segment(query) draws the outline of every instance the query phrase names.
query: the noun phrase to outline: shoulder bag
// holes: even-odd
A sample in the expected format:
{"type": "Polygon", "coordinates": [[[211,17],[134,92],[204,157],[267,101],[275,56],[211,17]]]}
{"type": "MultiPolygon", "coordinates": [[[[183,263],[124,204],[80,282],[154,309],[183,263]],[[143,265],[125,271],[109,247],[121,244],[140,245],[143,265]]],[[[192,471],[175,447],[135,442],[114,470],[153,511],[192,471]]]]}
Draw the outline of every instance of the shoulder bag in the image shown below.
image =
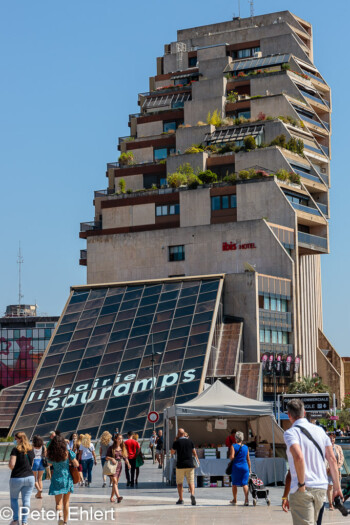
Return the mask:
{"type": "Polygon", "coordinates": [[[303,434],[315,445],[319,452],[321,456],[323,461],[325,459],[322,451],[319,445],[311,435],[309,431],[303,427],[299,425],[295,425],[295,427],[300,429],[303,434]]]}
{"type": "Polygon", "coordinates": [[[42,464],[46,470],[46,467],[48,467],[48,463],[47,458],[44,454],[45,452],[45,448],[46,447],[42,446],[42,464]]]}
{"type": "Polygon", "coordinates": [[[79,472],[78,467],[74,466],[71,459],[70,458],[70,454],[68,451],[69,467],[70,474],[73,480],[73,484],[76,484],[80,482],[80,476],[79,472]]]}
{"type": "Polygon", "coordinates": [[[107,460],[104,465],[103,470],[103,475],[105,475],[112,476],[116,474],[117,466],[117,464],[114,464],[111,460],[107,460]]]}
{"type": "Polygon", "coordinates": [[[232,473],[232,469],[235,461],[237,457],[240,452],[243,445],[241,444],[239,449],[237,453],[233,459],[229,462],[225,471],[226,475],[230,476],[232,473]]]}

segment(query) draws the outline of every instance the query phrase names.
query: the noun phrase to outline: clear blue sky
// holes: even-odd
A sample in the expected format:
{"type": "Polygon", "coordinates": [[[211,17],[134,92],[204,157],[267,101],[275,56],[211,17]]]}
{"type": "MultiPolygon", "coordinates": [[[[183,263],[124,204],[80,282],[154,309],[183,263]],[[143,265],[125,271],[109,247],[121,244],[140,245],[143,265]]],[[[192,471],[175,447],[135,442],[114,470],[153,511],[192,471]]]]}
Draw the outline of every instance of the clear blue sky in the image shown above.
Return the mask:
{"type": "MultiPolygon", "coordinates": [[[[7,304],[16,303],[18,296],[18,267],[16,263],[19,240],[23,250],[23,290],[25,303],[37,302],[41,313],[59,315],[67,298],[70,284],[85,284],[85,267],[78,267],[79,250],[85,248],[85,242],[79,239],[79,222],[93,220],[93,191],[108,186],[105,175],[106,163],[118,160],[117,138],[129,134],[128,113],[138,112],[137,93],[148,90],[148,77],[156,73],[156,57],[163,54],[164,44],[176,40],[177,29],[230,20],[234,14],[238,15],[238,0],[226,3],[209,0],[178,0],[174,3],[155,0],[150,2],[113,0],[0,0],[1,91],[0,102],[1,235],[0,314],[4,311],[7,304]]],[[[332,2],[324,0],[255,0],[255,15],[289,9],[314,25],[314,55],[316,64],[333,89],[333,110],[331,216],[330,229],[332,254],[322,257],[324,331],[341,355],[350,355],[348,347],[350,336],[349,284],[350,226],[349,213],[350,177],[348,173],[348,134],[349,101],[347,90],[350,80],[348,57],[350,46],[349,30],[350,4],[347,0],[332,2]]],[[[241,0],[241,17],[249,16],[249,0],[241,0]]]]}

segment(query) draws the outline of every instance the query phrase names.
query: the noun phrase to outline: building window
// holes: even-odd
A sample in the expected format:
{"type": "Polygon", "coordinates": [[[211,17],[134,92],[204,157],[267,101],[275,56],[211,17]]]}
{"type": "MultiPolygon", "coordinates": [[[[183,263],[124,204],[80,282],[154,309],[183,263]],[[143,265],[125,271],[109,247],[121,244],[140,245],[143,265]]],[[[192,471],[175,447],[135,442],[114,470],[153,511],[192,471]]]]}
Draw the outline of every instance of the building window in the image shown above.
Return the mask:
{"type": "Polygon", "coordinates": [[[289,343],[289,339],[288,332],[282,331],[272,330],[268,330],[260,329],[260,343],[282,344],[287,344],[289,343]]]}
{"type": "Polygon", "coordinates": [[[254,54],[260,51],[260,47],[252,47],[254,48],[249,48],[233,51],[232,52],[232,58],[237,59],[242,59],[252,57],[254,56],[254,54]]]}
{"type": "Polygon", "coordinates": [[[263,308],[266,310],[276,311],[283,312],[287,312],[287,301],[288,300],[274,297],[267,296],[269,295],[264,295],[264,301],[263,308]]]}
{"type": "Polygon", "coordinates": [[[176,246],[169,246],[168,251],[169,249],[169,260],[170,262],[175,261],[180,261],[185,260],[185,249],[184,245],[178,245],[176,246]]]}
{"type": "Polygon", "coordinates": [[[191,67],[196,67],[197,65],[197,56],[193,57],[189,57],[188,62],[188,66],[191,67]]]}
{"type": "Polygon", "coordinates": [[[236,195],[221,195],[223,196],[219,196],[211,197],[211,210],[213,211],[225,209],[236,208],[237,206],[237,200],[236,195]]]}
{"type": "Polygon", "coordinates": [[[175,148],[158,148],[154,149],[154,160],[157,161],[162,160],[167,158],[169,154],[174,153],[175,153],[175,148]]]}
{"type": "Polygon", "coordinates": [[[168,205],[162,205],[156,206],[156,216],[178,215],[180,212],[180,205],[178,204],[172,204],[168,205]]]}
{"type": "Polygon", "coordinates": [[[164,121],[163,124],[163,132],[176,131],[177,127],[177,122],[175,121],[164,121]]]}

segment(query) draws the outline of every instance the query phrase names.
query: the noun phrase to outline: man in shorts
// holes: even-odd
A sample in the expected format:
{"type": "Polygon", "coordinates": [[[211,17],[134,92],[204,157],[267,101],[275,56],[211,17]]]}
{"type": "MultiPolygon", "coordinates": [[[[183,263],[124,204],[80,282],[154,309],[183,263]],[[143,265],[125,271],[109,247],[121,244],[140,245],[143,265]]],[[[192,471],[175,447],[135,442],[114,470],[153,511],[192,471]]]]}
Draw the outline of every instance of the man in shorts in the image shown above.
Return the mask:
{"type": "Polygon", "coordinates": [[[196,505],[195,493],[194,474],[195,467],[193,461],[193,455],[199,464],[198,457],[193,443],[186,434],[185,429],[179,428],[176,439],[173,444],[171,451],[172,456],[177,452],[176,475],[176,481],[179,497],[179,498],[176,504],[183,504],[183,482],[185,477],[186,477],[189,487],[191,495],[191,504],[196,505]]]}
{"type": "Polygon", "coordinates": [[[154,430],[150,438],[150,442],[149,446],[152,456],[153,463],[155,463],[155,449],[156,445],[157,437],[156,431],[154,430]]]}
{"type": "Polygon", "coordinates": [[[163,464],[163,459],[164,455],[163,450],[164,446],[163,433],[162,429],[158,431],[158,436],[156,442],[156,459],[158,462],[158,468],[162,470],[163,464]]]}

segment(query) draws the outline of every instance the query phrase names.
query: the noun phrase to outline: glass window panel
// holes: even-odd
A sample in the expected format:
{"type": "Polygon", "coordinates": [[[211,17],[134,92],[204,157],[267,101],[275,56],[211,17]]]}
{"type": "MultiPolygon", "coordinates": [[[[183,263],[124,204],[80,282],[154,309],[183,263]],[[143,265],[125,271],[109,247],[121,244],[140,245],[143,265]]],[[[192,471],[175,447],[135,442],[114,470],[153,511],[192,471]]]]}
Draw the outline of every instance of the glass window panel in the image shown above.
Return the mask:
{"type": "Polygon", "coordinates": [[[199,324],[192,326],[191,331],[191,335],[194,335],[199,333],[208,332],[210,331],[211,323],[201,323],[203,324],[199,324]]]}
{"type": "Polygon", "coordinates": [[[196,314],[193,318],[193,324],[199,324],[205,321],[211,321],[213,316],[213,311],[207,311],[207,312],[199,314],[196,314]]]}
{"type": "Polygon", "coordinates": [[[35,390],[40,390],[48,388],[52,386],[53,378],[51,377],[46,377],[48,378],[37,379],[35,382],[35,390]]]}
{"type": "Polygon", "coordinates": [[[64,325],[61,325],[58,329],[56,333],[57,335],[60,334],[68,332],[73,332],[77,324],[76,322],[72,322],[64,325]]]}
{"type": "Polygon", "coordinates": [[[80,312],[79,312],[71,314],[65,315],[64,315],[61,321],[61,324],[65,324],[73,322],[78,321],[80,316],[80,312]]]}
{"type": "Polygon", "coordinates": [[[54,339],[54,343],[57,344],[61,343],[65,343],[69,342],[72,336],[72,332],[71,332],[64,334],[60,335],[56,335],[54,339]]]}
{"type": "Polygon", "coordinates": [[[124,300],[122,304],[121,303],[120,311],[130,310],[136,308],[139,304],[139,299],[132,299],[134,300],[126,301],[124,300]]]}
{"type": "Polygon", "coordinates": [[[56,410],[47,412],[43,412],[38,421],[38,423],[39,425],[44,423],[53,422],[57,422],[61,414],[62,410],[60,409],[58,410],[56,410]]]}
{"type": "Polygon", "coordinates": [[[154,150],[154,159],[157,160],[161,160],[167,158],[167,148],[157,148],[155,149],[154,150]]]}
{"type": "Polygon", "coordinates": [[[85,310],[81,313],[80,321],[87,319],[94,318],[94,322],[95,320],[95,319],[98,315],[100,311],[100,309],[98,308],[93,308],[95,309],[85,310]]]}
{"type": "Polygon", "coordinates": [[[187,383],[180,383],[178,388],[177,395],[178,396],[186,395],[191,393],[195,393],[196,396],[198,392],[200,384],[200,380],[196,381],[192,381],[187,383]]]}
{"type": "Polygon", "coordinates": [[[141,360],[142,359],[139,358],[135,359],[131,359],[127,361],[123,361],[120,366],[119,373],[123,372],[127,370],[135,370],[139,367],[141,360]]]}
{"type": "Polygon", "coordinates": [[[61,364],[59,371],[59,374],[61,374],[74,371],[74,372],[78,370],[79,368],[80,361],[76,360],[77,361],[66,362],[61,364]]]}
{"type": "MultiPolygon", "coordinates": [[[[80,381],[85,380],[83,381],[90,379],[94,377],[96,373],[96,370],[91,368],[92,369],[87,369],[79,371],[76,376],[76,381],[80,381]]],[[[103,373],[102,375],[104,375],[103,373]]]]}
{"type": "MultiPolygon", "coordinates": [[[[162,399],[164,399],[170,397],[174,397],[176,392],[177,386],[177,384],[174,384],[174,385],[166,387],[162,392],[161,389],[156,389],[156,391],[155,396],[157,400],[162,399]]],[[[163,380],[163,377],[161,376],[159,379],[159,383],[160,385],[163,380]]]]}
{"type": "Polygon", "coordinates": [[[174,309],[176,305],[176,300],[172,300],[174,301],[169,301],[161,303],[158,304],[157,312],[169,310],[174,310],[174,309]]]}
{"type": "Polygon", "coordinates": [[[289,339],[288,332],[282,332],[282,344],[287,344],[289,343],[289,339]]]}
{"type": "Polygon", "coordinates": [[[89,347],[98,345],[105,344],[107,343],[110,335],[108,332],[107,334],[103,334],[96,336],[91,336],[90,340],[88,345],[89,347]]]}
{"type": "Polygon", "coordinates": [[[58,354],[50,356],[48,356],[46,357],[45,361],[45,365],[48,366],[56,365],[60,363],[62,359],[62,356],[58,354]]]}
{"type": "MultiPolygon", "coordinates": [[[[117,372],[119,368],[119,363],[111,363],[111,364],[100,366],[97,375],[98,377],[106,375],[109,373],[117,373],[117,372]]],[[[87,369],[90,370],[95,370],[93,369],[87,369]]]]}
{"type": "Polygon", "coordinates": [[[75,371],[68,374],[58,375],[54,383],[54,386],[58,386],[71,385],[74,380],[76,372],[75,371]]]}
{"type": "Polygon", "coordinates": [[[138,298],[142,295],[144,287],[143,285],[139,286],[128,286],[125,293],[124,298],[124,300],[129,300],[133,299],[138,298]]]}
{"type": "Polygon", "coordinates": [[[272,343],[277,344],[278,340],[277,342],[277,331],[273,330],[272,329],[271,337],[272,343]]]}
{"type": "Polygon", "coordinates": [[[148,335],[150,330],[150,326],[148,325],[144,325],[142,326],[133,328],[130,333],[130,338],[139,336],[144,335],[148,335]]]}
{"type": "Polygon", "coordinates": [[[145,347],[143,346],[135,348],[127,349],[126,348],[124,355],[124,359],[128,359],[132,357],[141,357],[144,355],[145,347]]]}
{"type": "Polygon", "coordinates": [[[281,299],[281,311],[283,312],[287,312],[287,300],[283,299],[281,299]]]}
{"type": "Polygon", "coordinates": [[[137,418],[127,421],[127,423],[125,426],[125,431],[135,432],[139,432],[140,433],[140,435],[144,428],[146,418],[142,417],[141,418],[137,418]]]}
{"type": "Polygon", "coordinates": [[[209,333],[200,333],[202,334],[197,334],[189,337],[189,341],[188,342],[189,346],[194,346],[198,344],[204,343],[208,341],[209,333]]]}
{"type": "Polygon", "coordinates": [[[92,328],[87,328],[89,329],[80,330],[76,330],[73,335],[72,341],[87,338],[89,338],[92,332],[92,328]]]}
{"type": "Polygon", "coordinates": [[[135,318],[134,325],[134,327],[139,326],[145,325],[149,325],[152,323],[154,315],[152,314],[153,315],[148,315],[140,317],[135,318]]]}
{"type": "Polygon", "coordinates": [[[101,365],[103,365],[111,363],[118,363],[120,362],[122,358],[123,352],[112,352],[114,353],[105,354],[101,362],[101,365]]]}
{"type": "Polygon", "coordinates": [[[81,362],[80,369],[82,369],[96,367],[98,366],[101,360],[101,356],[95,356],[97,357],[86,358],[88,359],[83,359],[81,362]]]}
{"type": "Polygon", "coordinates": [[[89,319],[81,320],[77,325],[77,329],[80,330],[91,328],[95,325],[95,318],[91,318],[89,319]]]}
{"type": "Polygon", "coordinates": [[[113,332],[125,330],[131,327],[133,323],[133,318],[125,320],[124,321],[116,322],[113,327],[113,332]]]}
{"type": "MultiPolygon", "coordinates": [[[[82,339],[75,341],[71,342],[69,346],[68,351],[70,351],[85,348],[87,345],[89,341],[88,337],[84,339],[82,339]]],[[[90,341],[91,343],[91,338],[90,341]]]]}
{"type": "MultiPolygon", "coordinates": [[[[237,196],[235,195],[231,195],[230,198],[230,208],[237,208],[237,196]]],[[[250,118],[249,116],[248,118],[250,118]]]]}
{"type": "Polygon", "coordinates": [[[185,297],[184,297],[178,300],[177,304],[177,308],[193,305],[197,302],[197,295],[191,295],[193,296],[185,297]]]}
{"type": "Polygon", "coordinates": [[[188,306],[190,307],[177,308],[175,312],[175,318],[191,315],[193,315],[194,307],[192,306],[188,306]]]}
{"type": "Polygon", "coordinates": [[[222,196],[221,199],[222,209],[228,209],[229,207],[229,196],[222,196]]]}
{"type": "Polygon", "coordinates": [[[169,301],[177,298],[180,291],[176,290],[174,291],[163,293],[160,295],[159,302],[169,301]]]}
{"type": "Polygon", "coordinates": [[[107,405],[108,400],[107,399],[103,399],[101,400],[93,402],[95,403],[90,403],[85,406],[84,412],[84,416],[89,414],[93,414],[95,412],[101,412],[105,410],[107,405]]]}
{"type": "Polygon", "coordinates": [[[116,314],[112,313],[114,314],[110,314],[103,316],[102,316],[97,319],[96,326],[98,326],[112,323],[113,325],[116,315],[116,314]]]}
{"type": "Polygon", "coordinates": [[[172,327],[173,328],[179,328],[184,326],[188,326],[191,324],[192,320],[192,316],[188,316],[186,317],[181,317],[173,320],[172,327]]]}
{"type": "Polygon", "coordinates": [[[203,345],[191,346],[193,347],[188,347],[186,353],[186,358],[190,357],[194,357],[200,355],[205,355],[207,350],[207,345],[205,344],[201,344],[203,345]]]}
{"type": "Polygon", "coordinates": [[[166,342],[162,341],[164,342],[155,343],[152,345],[153,344],[148,344],[146,347],[145,352],[145,356],[151,355],[152,353],[152,346],[154,350],[154,352],[158,352],[160,353],[164,352],[166,344],[166,342]]]}
{"type": "Polygon", "coordinates": [[[70,305],[73,304],[81,302],[85,302],[87,300],[89,292],[74,292],[72,296],[70,301],[70,305]]]}
{"type": "Polygon", "coordinates": [[[125,286],[123,287],[113,287],[108,289],[107,296],[115,295],[119,295],[124,293],[126,288],[125,286]]]}
{"type": "Polygon", "coordinates": [[[114,304],[120,304],[122,300],[123,296],[121,295],[113,295],[115,296],[110,296],[105,298],[104,305],[105,306],[111,305],[114,304]]]}
{"type": "MultiPolygon", "coordinates": [[[[107,410],[120,409],[128,406],[129,400],[129,396],[125,395],[126,396],[113,397],[108,401],[107,410]]],[[[122,420],[126,411],[126,408],[125,408],[123,412],[121,412],[122,416],[121,417],[122,420]]]]}
{"type": "Polygon", "coordinates": [[[269,310],[270,308],[270,301],[269,296],[264,295],[264,309],[265,309],[269,310]]]}
{"type": "Polygon", "coordinates": [[[136,311],[136,309],[131,309],[133,310],[128,310],[121,312],[118,313],[117,317],[117,321],[121,321],[134,318],[136,311]]]}
{"type": "Polygon", "coordinates": [[[196,309],[196,313],[202,313],[208,311],[213,311],[215,307],[215,301],[210,301],[212,302],[209,302],[197,304],[196,309]]]}
{"type": "Polygon", "coordinates": [[[104,416],[102,424],[108,423],[112,423],[116,421],[123,420],[125,416],[126,411],[126,407],[121,409],[107,411],[104,416]]]}
{"type": "Polygon", "coordinates": [[[129,340],[126,348],[135,348],[139,346],[146,345],[148,337],[149,336],[140,336],[129,340]]]}
{"type": "Polygon", "coordinates": [[[149,403],[152,401],[153,397],[153,392],[151,378],[148,378],[151,380],[146,383],[147,387],[147,390],[142,391],[135,393],[132,394],[130,401],[130,406],[141,405],[139,404],[145,403],[147,402],[149,407],[149,403]]]}
{"type": "MultiPolygon", "coordinates": [[[[191,358],[185,359],[183,365],[183,369],[184,371],[193,369],[197,369],[203,365],[203,356],[198,356],[191,358]]],[[[201,374],[201,369],[196,372],[199,373],[199,377],[201,374]]]]}
{"type": "Polygon", "coordinates": [[[213,300],[214,298],[215,300],[217,296],[217,292],[214,291],[214,292],[203,293],[199,294],[198,299],[198,303],[201,303],[213,300]]]}
{"type": "Polygon", "coordinates": [[[152,342],[155,344],[164,341],[166,341],[168,338],[169,331],[167,330],[168,331],[159,332],[155,333],[149,338],[148,343],[152,344],[152,342]]]}
{"type": "Polygon", "coordinates": [[[108,345],[106,349],[106,353],[114,352],[122,350],[124,350],[124,349],[126,345],[126,340],[122,340],[108,345]]]}
{"type": "Polygon", "coordinates": [[[156,206],[156,216],[161,216],[162,214],[162,206],[156,206]]]}
{"type": "MultiPolygon", "coordinates": [[[[100,316],[101,315],[105,315],[118,312],[119,308],[119,304],[111,304],[113,305],[104,306],[102,307],[100,316]]],[[[125,307],[124,309],[126,309],[125,307]]]]}
{"type": "Polygon", "coordinates": [[[56,375],[57,367],[57,366],[53,365],[55,366],[46,367],[41,369],[38,376],[40,378],[42,378],[56,375]]]}
{"type": "Polygon", "coordinates": [[[82,406],[80,405],[76,406],[74,406],[66,408],[62,411],[62,419],[69,419],[80,416],[82,413],[82,406]]]}
{"type": "Polygon", "coordinates": [[[188,283],[188,286],[183,286],[182,291],[181,289],[180,297],[183,297],[191,295],[197,294],[199,290],[199,285],[192,285],[192,283],[188,283]]]}
{"type": "Polygon", "coordinates": [[[171,320],[167,320],[159,323],[153,323],[152,328],[152,332],[154,333],[163,331],[169,329],[171,325],[171,320]]]}
{"type": "Polygon", "coordinates": [[[270,301],[271,305],[271,310],[276,311],[277,305],[276,298],[272,298],[272,296],[270,301]]]}
{"type": "Polygon", "coordinates": [[[100,308],[102,305],[104,301],[103,299],[95,299],[97,300],[87,301],[84,307],[84,310],[89,310],[94,308],[100,308]]]}
{"type": "Polygon", "coordinates": [[[96,327],[95,328],[93,332],[93,336],[108,333],[111,331],[113,324],[111,323],[109,324],[107,324],[96,327]]]}
{"type": "Polygon", "coordinates": [[[281,311],[281,299],[276,299],[276,309],[277,311],[281,311]]]}
{"type": "Polygon", "coordinates": [[[173,315],[173,311],[169,310],[168,311],[156,313],[154,317],[154,322],[159,322],[167,320],[172,319],[173,315]]]}
{"type": "Polygon", "coordinates": [[[217,291],[218,289],[219,281],[211,281],[207,282],[202,282],[200,289],[200,293],[201,292],[217,291]]]}
{"type": "Polygon", "coordinates": [[[100,346],[91,347],[86,350],[84,356],[84,358],[86,358],[103,354],[105,348],[104,345],[100,345],[100,346]]]}
{"type": "Polygon", "coordinates": [[[184,356],[185,352],[185,348],[182,348],[177,350],[166,352],[164,355],[163,362],[169,362],[173,361],[182,360],[184,356]]]}
{"type": "Polygon", "coordinates": [[[37,401],[39,402],[31,403],[27,403],[24,408],[22,412],[22,414],[23,416],[32,414],[36,414],[40,413],[45,401],[37,401]]]}
{"type": "Polygon", "coordinates": [[[171,362],[163,363],[160,369],[160,372],[162,375],[167,374],[178,372],[180,372],[182,368],[182,361],[177,361],[175,362],[171,362]]]}
{"type": "MultiPolygon", "coordinates": [[[[186,347],[187,341],[188,340],[186,336],[185,338],[181,338],[172,340],[171,341],[169,340],[167,344],[167,351],[179,348],[183,348],[186,347]]],[[[198,337],[200,336],[196,336],[194,337],[198,337]]]]}
{"type": "Polygon", "coordinates": [[[73,419],[66,420],[62,421],[62,419],[59,424],[59,428],[62,433],[64,433],[70,431],[74,431],[77,429],[80,419],[81,418],[75,418],[73,419]]]}
{"type": "Polygon", "coordinates": [[[265,331],[264,329],[260,329],[260,342],[264,343],[265,339],[265,331]]]}
{"type": "Polygon", "coordinates": [[[190,329],[189,325],[175,329],[170,330],[169,339],[176,339],[180,337],[184,337],[188,336],[190,329]]]}
{"type": "Polygon", "coordinates": [[[211,197],[211,207],[212,211],[219,210],[220,210],[221,203],[220,196],[214,196],[216,197],[211,197]]]}
{"type": "Polygon", "coordinates": [[[150,409],[150,404],[148,403],[143,403],[145,404],[133,405],[135,406],[130,406],[127,412],[126,413],[126,421],[133,418],[142,416],[146,417],[150,409]]]}
{"type": "Polygon", "coordinates": [[[271,334],[270,330],[265,330],[265,341],[266,343],[270,343],[270,338],[271,334]]]}
{"type": "Polygon", "coordinates": [[[99,298],[104,298],[107,292],[107,288],[99,288],[97,289],[93,289],[90,291],[89,300],[91,300],[99,298]]]}
{"type": "Polygon", "coordinates": [[[155,302],[154,304],[138,308],[137,315],[138,318],[143,316],[152,314],[155,312],[157,304],[155,302]]]}

